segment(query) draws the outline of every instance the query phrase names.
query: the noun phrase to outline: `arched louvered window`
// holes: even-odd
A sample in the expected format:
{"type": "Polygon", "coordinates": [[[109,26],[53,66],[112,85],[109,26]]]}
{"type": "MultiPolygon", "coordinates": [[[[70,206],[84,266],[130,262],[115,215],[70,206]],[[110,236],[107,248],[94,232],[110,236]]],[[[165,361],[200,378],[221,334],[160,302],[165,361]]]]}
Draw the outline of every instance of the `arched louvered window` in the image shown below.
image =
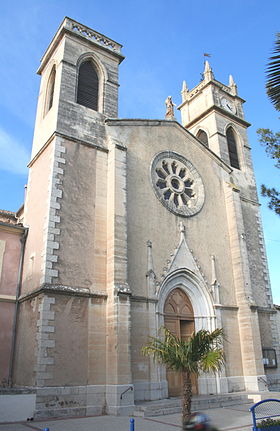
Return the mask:
{"type": "Polygon", "coordinates": [[[208,147],[209,146],[208,141],[208,137],[205,131],[204,131],[200,129],[197,134],[196,136],[198,140],[200,140],[204,145],[208,147]]]}
{"type": "Polygon", "coordinates": [[[56,71],[54,66],[53,68],[50,75],[47,87],[46,94],[45,115],[52,107],[53,105],[54,90],[55,86],[55,83],[56,71]]]}
{"type": "Polygon", "coordinates": [[[236,140],[234,131],[232,127],[229,127],[226,132],[227,143],[228,147],[229,156],[230,164],[231,166],[237,169],[240,169],[238,157],[236,140]]]}
{"type": "Polygon", "coordinates": [[[77,99],[77,103],[97,111],[98,109],[98,88],[99,84],[98,80],[98,76],[92,61],[89,60],[82,63],[79,69],[78,84],[77,99]]]}

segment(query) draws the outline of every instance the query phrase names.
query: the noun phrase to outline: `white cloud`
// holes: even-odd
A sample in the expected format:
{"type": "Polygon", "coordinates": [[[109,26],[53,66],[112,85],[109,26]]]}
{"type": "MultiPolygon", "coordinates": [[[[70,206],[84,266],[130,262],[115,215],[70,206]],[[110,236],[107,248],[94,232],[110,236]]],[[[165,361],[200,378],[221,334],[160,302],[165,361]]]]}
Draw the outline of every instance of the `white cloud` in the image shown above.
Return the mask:
{"type": "Polygon", "coordinates": [[[25,147],[11,136],[7,133],[0,127],[0,170],[4,170],[16,174],[25,175],[27,172],[27,164],[29,160],[29,153],[25,147]]]}

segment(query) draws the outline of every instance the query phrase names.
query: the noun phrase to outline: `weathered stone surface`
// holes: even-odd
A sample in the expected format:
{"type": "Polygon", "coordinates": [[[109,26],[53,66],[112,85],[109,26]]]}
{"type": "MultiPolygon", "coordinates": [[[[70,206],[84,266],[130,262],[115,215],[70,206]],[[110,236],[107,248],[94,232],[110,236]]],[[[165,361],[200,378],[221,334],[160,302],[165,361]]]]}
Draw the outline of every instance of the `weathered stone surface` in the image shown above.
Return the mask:
{"type": "MultiPolygon", "coordinates": [[[[188,323],[197,330],[203,328],[210,330],[222,326],[228,340],[224,342],[226,365],[220,376],[202,375],[197,382],[198,393],[202,394],[263,389],[266,376],[262,360],[262,347],[273,347],[279,352],[279,333],[272,301],[254,177],[241,102],[233,85],[227,87],[215,80],[209,67],[205,72],[205,80],[189,93],[185,88],[181,107],[183,126],[188,125],[188,130],[175,121],[117,119],[118,87],[118,66],[122,58],[119,45],[106,38],[95,40],[95,32],[67,18],[43,58],[40,73],[42,77],[24,217],[29,230],[25,254],[19,318],[14,379],[17,385],[37,386],[36,416],[103,414],[131,414],[134,409],[134,400],[155,400],[167,397],[172,385],[165,368],[142,355],[141,348],[169,320],[180,337],[188,323]],[[77,86],[80,64],[85,60],[91,60],[99,79],[98,111],[77,103],[77,86]],[[240,169],[231,168],[226,133],[229,124],[236,131],[240,169]],[[181,298],[187,298],[189,314],[176,314],[167,300],[176,289],[181,291],[181,298]],[[53,105],[46,113],[46,101],[49,78],[54,66],[56,71],[53,105]],[[194,137],[200,127],[209,134],[209,149],[194,137]],[[228,97],[235,107],[230,114],[221,101],[221,97],[228,97]],[[188,198],[201,203],[195,211],[188,211],[188,198]],[[175,209],[183,202],[186,208],[183,214],[175,209]],[[155,188],[160,189],[160,200],[155,194],[155,188]],[[200,186],[194,184],[199,178],[200,186]]],[[[269,373],[277,380],[277,369],[269,373]]]]}

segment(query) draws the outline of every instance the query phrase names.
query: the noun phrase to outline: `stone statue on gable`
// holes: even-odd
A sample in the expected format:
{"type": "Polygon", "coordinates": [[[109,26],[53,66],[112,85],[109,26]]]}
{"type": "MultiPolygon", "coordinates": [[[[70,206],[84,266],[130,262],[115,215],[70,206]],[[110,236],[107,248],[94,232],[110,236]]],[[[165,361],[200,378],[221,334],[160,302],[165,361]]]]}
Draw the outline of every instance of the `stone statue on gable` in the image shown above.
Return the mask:
{"type": "Polygon", "coordinates": [[[165,101],[166,106],[166,110],[165,119],[170,120],[175,120],[174,111],[174,106],[177,106],[173,103],[171,95],[170,97],[169,95],[165,101]]]}

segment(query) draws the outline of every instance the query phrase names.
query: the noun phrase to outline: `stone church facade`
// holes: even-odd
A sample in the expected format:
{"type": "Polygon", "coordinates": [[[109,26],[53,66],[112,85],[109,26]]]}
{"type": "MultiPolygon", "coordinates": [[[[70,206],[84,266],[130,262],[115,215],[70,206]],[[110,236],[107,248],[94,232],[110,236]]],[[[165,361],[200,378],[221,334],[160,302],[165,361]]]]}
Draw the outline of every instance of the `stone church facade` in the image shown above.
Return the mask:
{"type": "Polygon", "coordinates": [[[278,378],[279,338],[269,282],[257,193],[246,130],[249,125],[244,118],[242,105],[244,100],[238,96],[236,85],[231,76],[228,86],[216,80],[209,65],[205,62],[204,79],[191,91],[183,84],[181,106],[182,124],[169,117],[164,120],[118,119],[118,66],[124,58],[118,43],[66,17],[44,55],[39,68],[41,83],[24,211],[19,217],[26,236],[20,286],[16,297],[17,315],[11,378],[13,386],[36,388],[36,416],[72,414],[127,414],[133,411],[135,401],[160,399],[180,394],[180,377],[141,355],[141,347],[164,325],[179,336],[186,339],[194,330],[224,328],[226,336],[224,343],[226,362],[223,372],[218,375],[203,375],[194,381],[194,393],[213,394],[241,391],[259,391],[278,378]]]}

